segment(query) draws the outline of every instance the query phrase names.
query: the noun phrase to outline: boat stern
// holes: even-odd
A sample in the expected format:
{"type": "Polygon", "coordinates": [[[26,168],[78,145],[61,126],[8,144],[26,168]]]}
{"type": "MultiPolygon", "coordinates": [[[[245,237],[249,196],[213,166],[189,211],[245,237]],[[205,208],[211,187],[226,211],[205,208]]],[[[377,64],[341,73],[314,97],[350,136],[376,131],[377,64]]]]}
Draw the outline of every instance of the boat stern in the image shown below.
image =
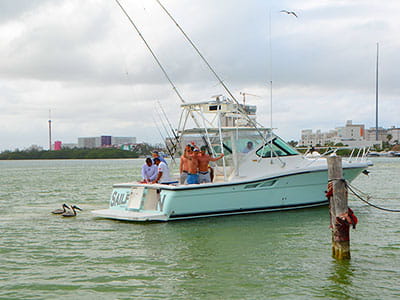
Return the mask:
{"type": "Polygon", "coordinates": [[[164,207],[160,201],[160,189],[155,185],[129,184],[122,184],[118,185],[115,185],[112,192],[109,203],[109,208],[106,209],[91,211],[97,217],[112,219],[132,221],[167,221],[169,217],[163,210],[164,207]]]}

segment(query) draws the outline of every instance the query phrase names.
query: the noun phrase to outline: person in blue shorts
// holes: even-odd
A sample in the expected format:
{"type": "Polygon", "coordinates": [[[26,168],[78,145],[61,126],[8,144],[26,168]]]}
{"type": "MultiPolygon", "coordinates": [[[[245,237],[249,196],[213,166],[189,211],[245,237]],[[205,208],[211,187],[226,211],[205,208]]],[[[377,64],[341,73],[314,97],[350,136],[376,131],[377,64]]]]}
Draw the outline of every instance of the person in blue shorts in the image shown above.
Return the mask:
{"type": "Polygon", "coordinates": [[[192,155],[186,152],[184,154],[187,159],[188,173],[187,180],[187,184],[199,184],[198,167],[199,163],[198,158],[199,150],[198,148],[194,148],[192,155]]]}

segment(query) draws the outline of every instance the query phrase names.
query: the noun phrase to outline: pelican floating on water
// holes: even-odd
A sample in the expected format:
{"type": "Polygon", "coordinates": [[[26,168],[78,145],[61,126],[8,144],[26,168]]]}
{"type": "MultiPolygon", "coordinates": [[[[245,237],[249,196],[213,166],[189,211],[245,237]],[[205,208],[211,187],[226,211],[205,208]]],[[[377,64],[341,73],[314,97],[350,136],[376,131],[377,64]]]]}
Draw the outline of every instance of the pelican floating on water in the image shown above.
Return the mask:
{"type": "Polygon", "coordinates": [[[81,209],[75,205],[73,205],[72,207],[71,205],[71,210],[67,211],[62,214],[63,217],[73,217],[77,215],[75,208],[76,209],[82,211],[82,209],[81,209]]]}
{"type": "Polygon", "coordinates": [[[62,214],[67,212],[66,208],[69,209],[71,208],[66,204],[65,203],[63,204],[61,209],[57,209],[51,212],[54,214],[62,214]]]}

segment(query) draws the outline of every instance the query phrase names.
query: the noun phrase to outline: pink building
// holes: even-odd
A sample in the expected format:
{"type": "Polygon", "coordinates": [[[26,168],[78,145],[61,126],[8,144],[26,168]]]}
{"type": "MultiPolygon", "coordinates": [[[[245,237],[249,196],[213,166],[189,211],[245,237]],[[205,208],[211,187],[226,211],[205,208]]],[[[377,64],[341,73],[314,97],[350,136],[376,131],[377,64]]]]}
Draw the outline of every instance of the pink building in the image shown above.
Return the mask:
{"type": "Polygon", "coordinates": [[[62,146],[62,142],[60,141],[55,141],[54,144],[54,150],[57,151],[61,150],[62,146]]]}

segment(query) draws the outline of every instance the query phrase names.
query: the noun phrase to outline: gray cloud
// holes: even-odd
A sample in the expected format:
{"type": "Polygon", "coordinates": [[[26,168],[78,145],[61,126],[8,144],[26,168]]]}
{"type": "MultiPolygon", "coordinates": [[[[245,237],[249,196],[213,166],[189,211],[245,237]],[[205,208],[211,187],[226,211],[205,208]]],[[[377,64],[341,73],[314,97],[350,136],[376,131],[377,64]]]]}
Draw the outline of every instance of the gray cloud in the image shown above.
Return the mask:
{"type": "MultiPolygon", "coordinates": [[[[248,100],[259,106],[259,121],[269,125],[269,79],[274,81],[274,125],[286,139],[298,139],[301,128],[328,129],[344,124],[347,118],[371,127],[374,117],[375,42],[380,42],[381,50],[380,88],[382,105],[380,117],[384,126],[398,125],[399,65],[398,16],[400,4],[392,0],[383,5],[376,1],[274,1],[266,3],[260,0],[211,1],[163,0],[164,5],[168,8],[237,97],[242,90],[262,96],[248,100]],[[296,10],[299,19],[278,12],[282,9],[296,10]],[[269,33],[269,15],[271,15],[271,40],[269,33]],[[272,68],[269,60],[271,54],[272,68]]],[[[54,137],[71,143],[76,137],[105,134],[138,136],[139,140],[160,141],[152,120],[156,100],[160,100],[172,121],[178,117],[179,101],[137,34],[113,1],[44,0],[40,1],[2,1],[0,13],[0,72],[0,128],[0,150],[37,144],[47,145],[47,126],[48,110],[52,109],[54,122],[54,137]]],[[[122,1],[184,97],[191,101],[203,100],[223,91],[198,56],[154,1],[122,1]]]]}
{"type": "Polygon", "coordinates": [[[48,2],[57,2],[53,0],[17,0],[19,1],[11,0],[2,0],[0,5],[0,23],[6,22],[16,18],[18,18],[39,8],[44,5],[48,2]]]}

